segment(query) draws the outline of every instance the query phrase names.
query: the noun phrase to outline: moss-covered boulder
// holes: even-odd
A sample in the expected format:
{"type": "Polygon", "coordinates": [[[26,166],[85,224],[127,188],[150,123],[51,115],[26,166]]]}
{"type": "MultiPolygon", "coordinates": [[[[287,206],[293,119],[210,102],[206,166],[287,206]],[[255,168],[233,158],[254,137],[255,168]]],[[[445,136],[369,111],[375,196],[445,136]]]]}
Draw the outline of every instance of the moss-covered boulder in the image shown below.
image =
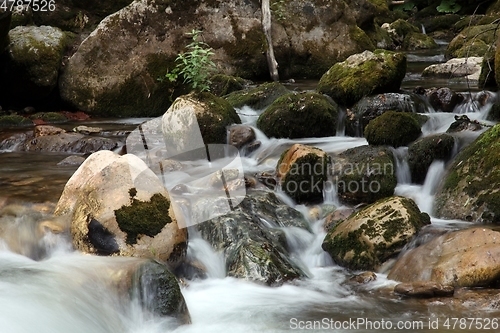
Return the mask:
{"type": "Polygon", "coordinates": [[[431,49],[435,49],[439,47],[433,38],[426,34],[418,32],[413,32],[407,35],[406,35],[403,41],[402,47],[406,50],[412,50],[431,49]]]}
{"type": "Polygon", "coordinates": [[[422,125],[429,119],[424,115],[416,114],[428,112],[428,108],[423,99],[414,94],[394,93],[386,93],[372,96],[368,96],[364,97],[351,108],[347,110],[347,115],[345,121],[345,134],[351,136],[363,136],[364,130],[370,121],[388,111],[404,112],[411,113],[418,121],[422,125]]]}
{"type": "Polygon", "coordinates": [[[452,135],[446,134],[436,134],[438,135],[426,136],[416,141],[409,145],[408,154],[408,162],[411,173],[412,182],[417,183],[423,183],[426,177],[428,169],[434,160],[439,160],[448,161],[452,156],[455,145],[455,139],[452,135]]]}
{"type": "Polygon", "coordinates": [[[290,91],[284,86],[278,82],[268,82],[249,89],[234,92],[223,97],[235,108],[241,108],[245,105],[258,110],[264,109],[274,102],[279,97],[290,93],[290,91]]]}
{"type": "Polygon", "coordinates": [[[298,202],[317,201],[321,200],[325,181],[327,180],[329,159],[326,153],[320,149],[300,144],[295,144],[284,152],[278,162],[276,170],[282,190],[298,202]]]}
{"type": "Polygon", "coordinates": [[[418,232],[424,226],[430,224],[430,217],[425,213],[421,213],[418,207],[411,199],[400,197],[391,197],[379,201],[353,214],[335,226],[327,235],[322,245],[323,249],[330,254],[333,260],[340,265],[355,270],[375,270],[388,259],[396,256],[403,248],[418,232]]]}
{"type": "Polygon", "coordinates": [[[33,11],[31,7],[27,5],[23,5],[25,6],[15,6],[12,12],[12,17],[10,25],[10,29],[12,29],[18,26],[25,26],[34,25],[33,16],[33,11]]]}
{"type": "Polygon", "coordinates": [[[324,96],[316,93],[308,92],[302,93],[290,93],[282,96],[273,102],[259,117],[257,123],[257,127],[265,133],[268,137],[283,138],[297,138],[334,136],[336,133],[339,108],[336,103],[324,96]]]}
{"type": "Polygon", "coordinates": [[[498,152],[500,147],[500,125],[496,125],[482,134],[471,144],[459,153],[450,167],[442,185],[436,196],[436,213],[439,217],[489,223],[500,223],[500,169],[498,152]]]}
{"type": "Polygon", "coordinates": [[[235,91],[243,90],[248,83],[248,81],[241,78],[228,75],[220,74],[216,74],[210,78],[211,83],[210,84],[210,92],[217,96],[222,96],[226,95],[235,91]]]}
{"type": "Polygon", "coordinates": [[[405,146],[417,139],[422,134],[420,125],[414,117],[408,113],[402,112],[387,111],[380,116],[370,121],[365,129],[364,135],[370,145],[389,145],[394,147],[405,146]]]}
{"type": "Polygon", "coordinates": [[[16,115],[3,115],[5,116],[0,116],[0,127],[9,127],[28,126],[32,126],[35,124],[30,119],[22,116],[16,115]]]}
{"type": "Polygon", "coordinates": [[[9,42],[6,64],[3,71],[2,80],[0,84],[1,89],[5,92],[4,99],[11,101],[20,99],[25,103],[36,102],[48,97],[57,85],[63,54],[65,50],[67,38],[65,33],[57,28],[45,26],[40,27],[32,26],[19,26],[9,31],[10,44],[9,42]]]}
{"type": "Polygon", "coordinates": [[[475,57],[483,57],[488,56],[487,53],[489,52],[493,53],[494,48],[490,47],[496,42],[498,34],[495,24],[486,24],[484,25],[480,25],[468,27],[461,31],[448,45],[445,55],[448,59],[452,58],[475,57]]]}
{"type": "Polygon", "coordinates": [[[190,134],[185,132],[193,129],[199,130],[205,144],[220,144],[227,143],[227,134],[229,125],[242,122],[233,107],[224,99],[207,92],[202,93],[193,93],[178,97],[162,117],[163,127],[164,134],[173,138],[181,133],[190,134]],[[194,119],[191,119],[191,115],[195,115],[197,124],[193,124],[194,119]],[[182,121],[181,128],[176,121],[182,121]],[[176,118],[175,122],[171,121],[172,116],[176,118]],[[197,128],[191,128],[196,125],[197,128]]]}
{"type": "Polygon", "coordinates": [[[375,50],[374,52],[366,51],[360,54],[353,55],[343,62],[337,63],[333,66],[323,75],[318,84],[317,90],[321,93],[327,94],[340,104],[348,106],[352,105],[366,95],[390,92],[397,92],[404,77],[406,72],[406,56],[401,53],[395,53],[390,51],[380,50],[375,50]]]}
{"type": "Polygon", "coordinates": [[[398,259],[396,263],[389,273],[388,278],[394,280],[403,282],[432,281],[446,286],[461,287],[485,287],[497,282],[500,277],[500,268],[496,261],[500,253],[500,232],[481,227],[451,232],[435,238],[427,243],[408,252],[398,259]]]}
{"type": "Polygon", "coordinates": [[[349,149],[333,158],[333,165],[332,174],[336,183],[338,196],[341,202],[354,205],[363,203],[369,204],[383,198],[388,197],[393,195],[397,183],[393,152],[387,147],[361,146],[355,148],[349,149]]]}
{"type": "Polygon", "coordinates": [[[183,257],[187,248],[187,233],[185,229],[179,229],[168,194],[161,181],[138,157],[129,154],[121,157],[110,151],[100,151],[89,156],[73,175],[66,184],[55,210],[55,215],[68,215],[71,220],[71,233],[74,247],[82,252],[103,255],[116,255],[153,258],[176,266],[183,257]]]}
{"type": "Polygon", "coordinates": [[[305,277],[306,273],[291,260],[286,238],[282,228],[292,226],[303,229],[304,235],[310,234],[307,222],[302,215],[279,200],[272,192],[266,191],[248,192],[244,200],[230,213],[207,221],[196,226],[202,238],[208,241],[213,246],[215,250],[223,253],[225,260],[227,275],[269,285],[280,285],[284,282],[298,278],[305,277]]]}

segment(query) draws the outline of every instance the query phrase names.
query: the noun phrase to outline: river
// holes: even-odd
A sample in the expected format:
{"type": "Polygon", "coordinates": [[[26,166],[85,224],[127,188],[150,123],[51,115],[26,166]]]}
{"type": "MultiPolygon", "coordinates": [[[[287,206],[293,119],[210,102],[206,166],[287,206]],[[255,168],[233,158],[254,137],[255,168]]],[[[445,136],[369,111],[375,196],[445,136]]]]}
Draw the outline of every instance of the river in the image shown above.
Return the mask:
{"type": "MultiPolygon", "coordinates": [[[[50,214],[67,180],[77,168],[73,166],[62,167],[55,165],[67,155],[14,152],[7,148],[0,155],[0,183],[3,189],[0,198],[3,215],[0,219],[2,238],[0,245],[0,331],[12,333],[65,333],[69,332],[96,333],[126,332],[135,333],[182,332],[278,332],[299,331],[372,332],[376,331],[413,332],[464,331],[463,327],[454,318],[497,318],[500,312],[493,308],[475,308],[459,297],[454,301],[440,299],[434,300],[406,299],[392,294],[395,281],[389,281],[384,273],[378,273],[375,281],[361,285],[350,282],[352,273],[334,264],[320,246],[325,235],[321,221],[309,220],[314,234],[303,234],[292,228],[285,231],[295,259],[310,272],[310,278],[289,283],[279,287],[269,287],[225,276],[224,261],[204,240],[192,235],[187,254],[196,258],[207,267],[208,279],[189,281],[181,287],[192,319],[192,324],[178,327],[171,319],[158,317],[144,310],[135,299],[123,299],[110,284],[112,277],[104,267],[123,264],[132,259],[89,256],[73,251],[68,233],[39,233],[40,222],[50,214]]],[[[267,170],[275,165],[282,151],[295,142],[314,145],[330,153],[337,153],[346,149],[366,144],[366,139],[341,136],[292,140],[267,138],[257,130],[262,146],[242,161],[246,172],[267,170]]],[[[399,149],[397,166],[398,182],[396,194],[413,198],[422,210],[432,215],[433,195],[445,171],[445,164],[437,161],[430,167],[424,185],[410,184],[405,149],[399,149]]],[[[436,55],[423,52],[410,56],[412,64],[403,86],[409,89],[417,85],[439,85],[440,82],[420,80],[416,74],[423,64],[436,62],[436,55]]],[[[453,121],[453,114],[428,113],[431,119],[423,130],[425,135],[444,132],[453,121]]],[[[111,129],[132,130],[145,119],[95,120],[85,123],[111,129]]],[[[445,221],[432,217],[433,228],[446,230],[465,228],[471,224],[461,221],[445,221]]],[[[238,110],[244,123],[253,125],[260,111],[245,108],[238,110]]],[[[472,119],[484,119],[487,110],[462,109],[472,119]]],[[[336,193],[325,193],[325,201],[337,203],[336,193]]],[[[453,89],[466,90],[466,83],[455,82],[453,89]]],[[[293,206],[309,218],[307,206],[293,206]]],[[[466,332],[482,331],[466,328],[466,332]]],[[[69,128],[75,124],[64,124],[69,128]]]]}

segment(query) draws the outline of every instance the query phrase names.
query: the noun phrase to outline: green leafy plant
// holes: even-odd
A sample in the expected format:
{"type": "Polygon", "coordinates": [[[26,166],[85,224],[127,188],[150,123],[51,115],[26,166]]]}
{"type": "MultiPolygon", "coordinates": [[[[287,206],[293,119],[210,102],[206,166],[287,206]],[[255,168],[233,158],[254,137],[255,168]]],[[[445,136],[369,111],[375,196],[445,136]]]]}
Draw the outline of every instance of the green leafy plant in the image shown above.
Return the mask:
{"type": "Polygon", "coordinates": [[[201,92],[210,90],[210,78],[217,68],[211,58],[214,54],[213,49],[206,43],[200,40],[201,31],[193,29],[192,31],[187,34],[192,38],[192,42],[186,46],[187,51],[179,54],[175,60],[177,64],[173,70],[166,73],[165,78],[172,82],[174,82],[181,78],[183,79],[183,83],[190,85],[193,90],[196,90],[201,92]]]}
{"type": "Polygon", "coordinates": [[[439,6],[435,8],[439,11],[437,12],[446,13],[456,13],[462,8],[460,4],[456,3],[456,1],[454,0],[442,0],[439,6]]]}
{"type": "Polygon", "coordinates": [[[271,11],[279,22],[283,22],[286,19],[285,14],[285,4],[286,6],[285,0],[272,0],[270,6],[271,11]]]}

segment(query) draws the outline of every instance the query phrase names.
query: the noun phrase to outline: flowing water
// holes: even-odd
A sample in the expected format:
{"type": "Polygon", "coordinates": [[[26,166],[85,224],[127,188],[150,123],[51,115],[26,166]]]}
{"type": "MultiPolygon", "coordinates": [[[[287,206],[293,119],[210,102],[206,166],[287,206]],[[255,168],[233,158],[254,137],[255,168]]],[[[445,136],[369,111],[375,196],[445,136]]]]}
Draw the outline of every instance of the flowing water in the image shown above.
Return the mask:
{"type": "MultiPolygon", "coordinates": [[[[115,268],[129,264],[136,259],[88,256],[74,251],[67,230],[69,222],[54,220],[50,215],[65,183],[77,167],[61,167],[56,165],[64,156],[60,154],[42,154],[15,152],[15,142],[0,154],[0,181],[3,190],[0,196],[0,322],[0,332],[24,333],[111,332],[149,333],[170,332],[268,332],[307,331],[366,332],[382,331],[407,332],[431,332],[430,323],[439,320],[441,331],[446,318],[464,318],[469,317],[496,318],[500,313],[493,308],[484,307],[477,309],[460,301],[404,299],[393,294],[394,281],[389,281],[383,273],[377,274],[377,280],[361,285],[350,281],[352,273],[334,264],[320,246],[326,234],[322,220],[312,218],[307,207],[295,204],[281,193],[280,197],[305,215],[314,234],[293,227],[284,229],[293,260],[308,272],[309,278],[272,288],[245,281],[227,277],[223,256],[194,233],[190,233],[188,256],[201,262],[207,269],[208,279],[189,281],[181,287],[192,319],[191,325],[178,326],[174,320],[157,316],[142,308],[134,298],[125,297],[117,290],[115,268]]],[[[262,146],[241,160],[247,174],[272,170],[282,152],[294,143],[312,144],[333,155],[350,148],[367,144],[366,139],[341,136],[343,128],[338,129],[338,136],[325,138],[310,138],[295,140],[268,138],[254,127],[262,146]]],[[[396,194],[413,198],[421,209],[432,216],[433,196],[447,168],[443,161],[435,161],[431,166],[423,185],[412,184],[407,161],[407,148],[395,149],[398,183],[396,194]]],[[[453,115],[433,112],[423,129],[424,135],[444,132],[454,120],[453,115]]],[[[98,122],[90,124],[130,131],[145,119],[132,119],[126,121],[98,122]]],[[[460,221],[445,221],[432,217],[433,228],[444,230],[464,228],[471,224],[460,221]]],[[[472,119],[484,120],[488,105],[478,109],[470,103],[461,107],[459,113],[465,113],[472,119]]],[[[238,110],[243,123],[253,126],[261,111],[245,107],[238,110]]],[[[338,199],[333,188],[324,191],[325,203],[338,205],[338,199]]],[[[413,62],[435,62],[435,55],[413,54],[413,62]]],[[[406,80],[406,88],[423,82],[414,79],[411,71],[406,80]]],[[[461,142],[470,141],[480,133],[466,136],[461,142]]]]}

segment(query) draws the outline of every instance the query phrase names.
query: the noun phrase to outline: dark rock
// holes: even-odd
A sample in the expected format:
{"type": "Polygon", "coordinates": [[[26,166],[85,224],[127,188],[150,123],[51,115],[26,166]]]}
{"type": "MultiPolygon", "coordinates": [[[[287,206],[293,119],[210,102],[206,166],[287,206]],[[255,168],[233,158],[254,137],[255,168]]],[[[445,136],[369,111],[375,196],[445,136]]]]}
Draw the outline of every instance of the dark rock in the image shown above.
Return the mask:
{"type": "Polygon", "coordinates": [[[389,145],[394,147],[405,146],[417,139],[422,134],[421,127],[414,117],[404,112],[387,111],[380,116],[370,121],[366,127],[364,135],[370,145],[389,145]]]}
{"type": "Polygon", "coordinates": [[[354,282],[358,284],[365,284],[376,280],[377,279],[377,275],[373,272],[367,271],[369,272],[365,272],[355,275],[349,279],[349,281],[354,282]]]}
{"type": "Polygon", "coordinates": [[[33,139],[28,142],[26,142],[23,148],[26,151],[62,152],[66,153],[89,154],[101,150],[113,150],[117,145],[116,141],[108,138],[94,137],[85,137],[84,135],[75,133],[61,133],[56,135],[40,136],[33,139]]]}
{"type": "Polygon", "coordinates": [[[119,247],[113,234],[108,230],[98,221],[92,218],[88,224],[88,235],[89,241],[93,246],[95,248],[98,255],[110,255],[119,252],[119,247]]]}
{"type": "Polygon", "coordinates": [[[408,151],[408,162],[410,169],[413,183],[423,183],[427,174],[428,169],[434,160],[442,160],[446,162],[452,157],[453,150],[455,145],[455,141],[454,137],[448,134],[436,134],[438,135],[427,136],[410,144],[408,151]]]}
{"type": "Polygon", "coordinates": [[[482,125],[476,120],[470,120],[466,115],[462,115],[460,116],[455,116],[455,120],[450,126],[447,130],[446,133],[455,133],[467,131],[478,131],[483,129],[483,125],[482,125]]]}
{"type": "Polygon", "coordinates": [[[335,102],[328,100],[325,96],[315,93],[305,92],[307,93],[292,93],[284,95],[274,101],[259,117],[257,123],[257,127],[263,131],[268,137],[283,138],[327,137],[328,136],[334,136],[336,132],[337,122],[339,109],[335,102]]]}
{"type": "Polygon", "coordinates": [[[438,111],[449,112],[453,112],[454,108],[459,104],[464,101],[465,97],[461,94],[458,94],[450,89],[451,88],[439,88],[431,92],[429,96],[429,101],[431,105],[434,109],[438,111]]]}
{"type": "Polygon", "coordinates": [[[229,127],[229,140],[228,144],[232,145],[239,149],[246,145],[247,145],[254,141],[256,137],[254,131],[251,127],[242,125],[237,125],[229,127]]]}

